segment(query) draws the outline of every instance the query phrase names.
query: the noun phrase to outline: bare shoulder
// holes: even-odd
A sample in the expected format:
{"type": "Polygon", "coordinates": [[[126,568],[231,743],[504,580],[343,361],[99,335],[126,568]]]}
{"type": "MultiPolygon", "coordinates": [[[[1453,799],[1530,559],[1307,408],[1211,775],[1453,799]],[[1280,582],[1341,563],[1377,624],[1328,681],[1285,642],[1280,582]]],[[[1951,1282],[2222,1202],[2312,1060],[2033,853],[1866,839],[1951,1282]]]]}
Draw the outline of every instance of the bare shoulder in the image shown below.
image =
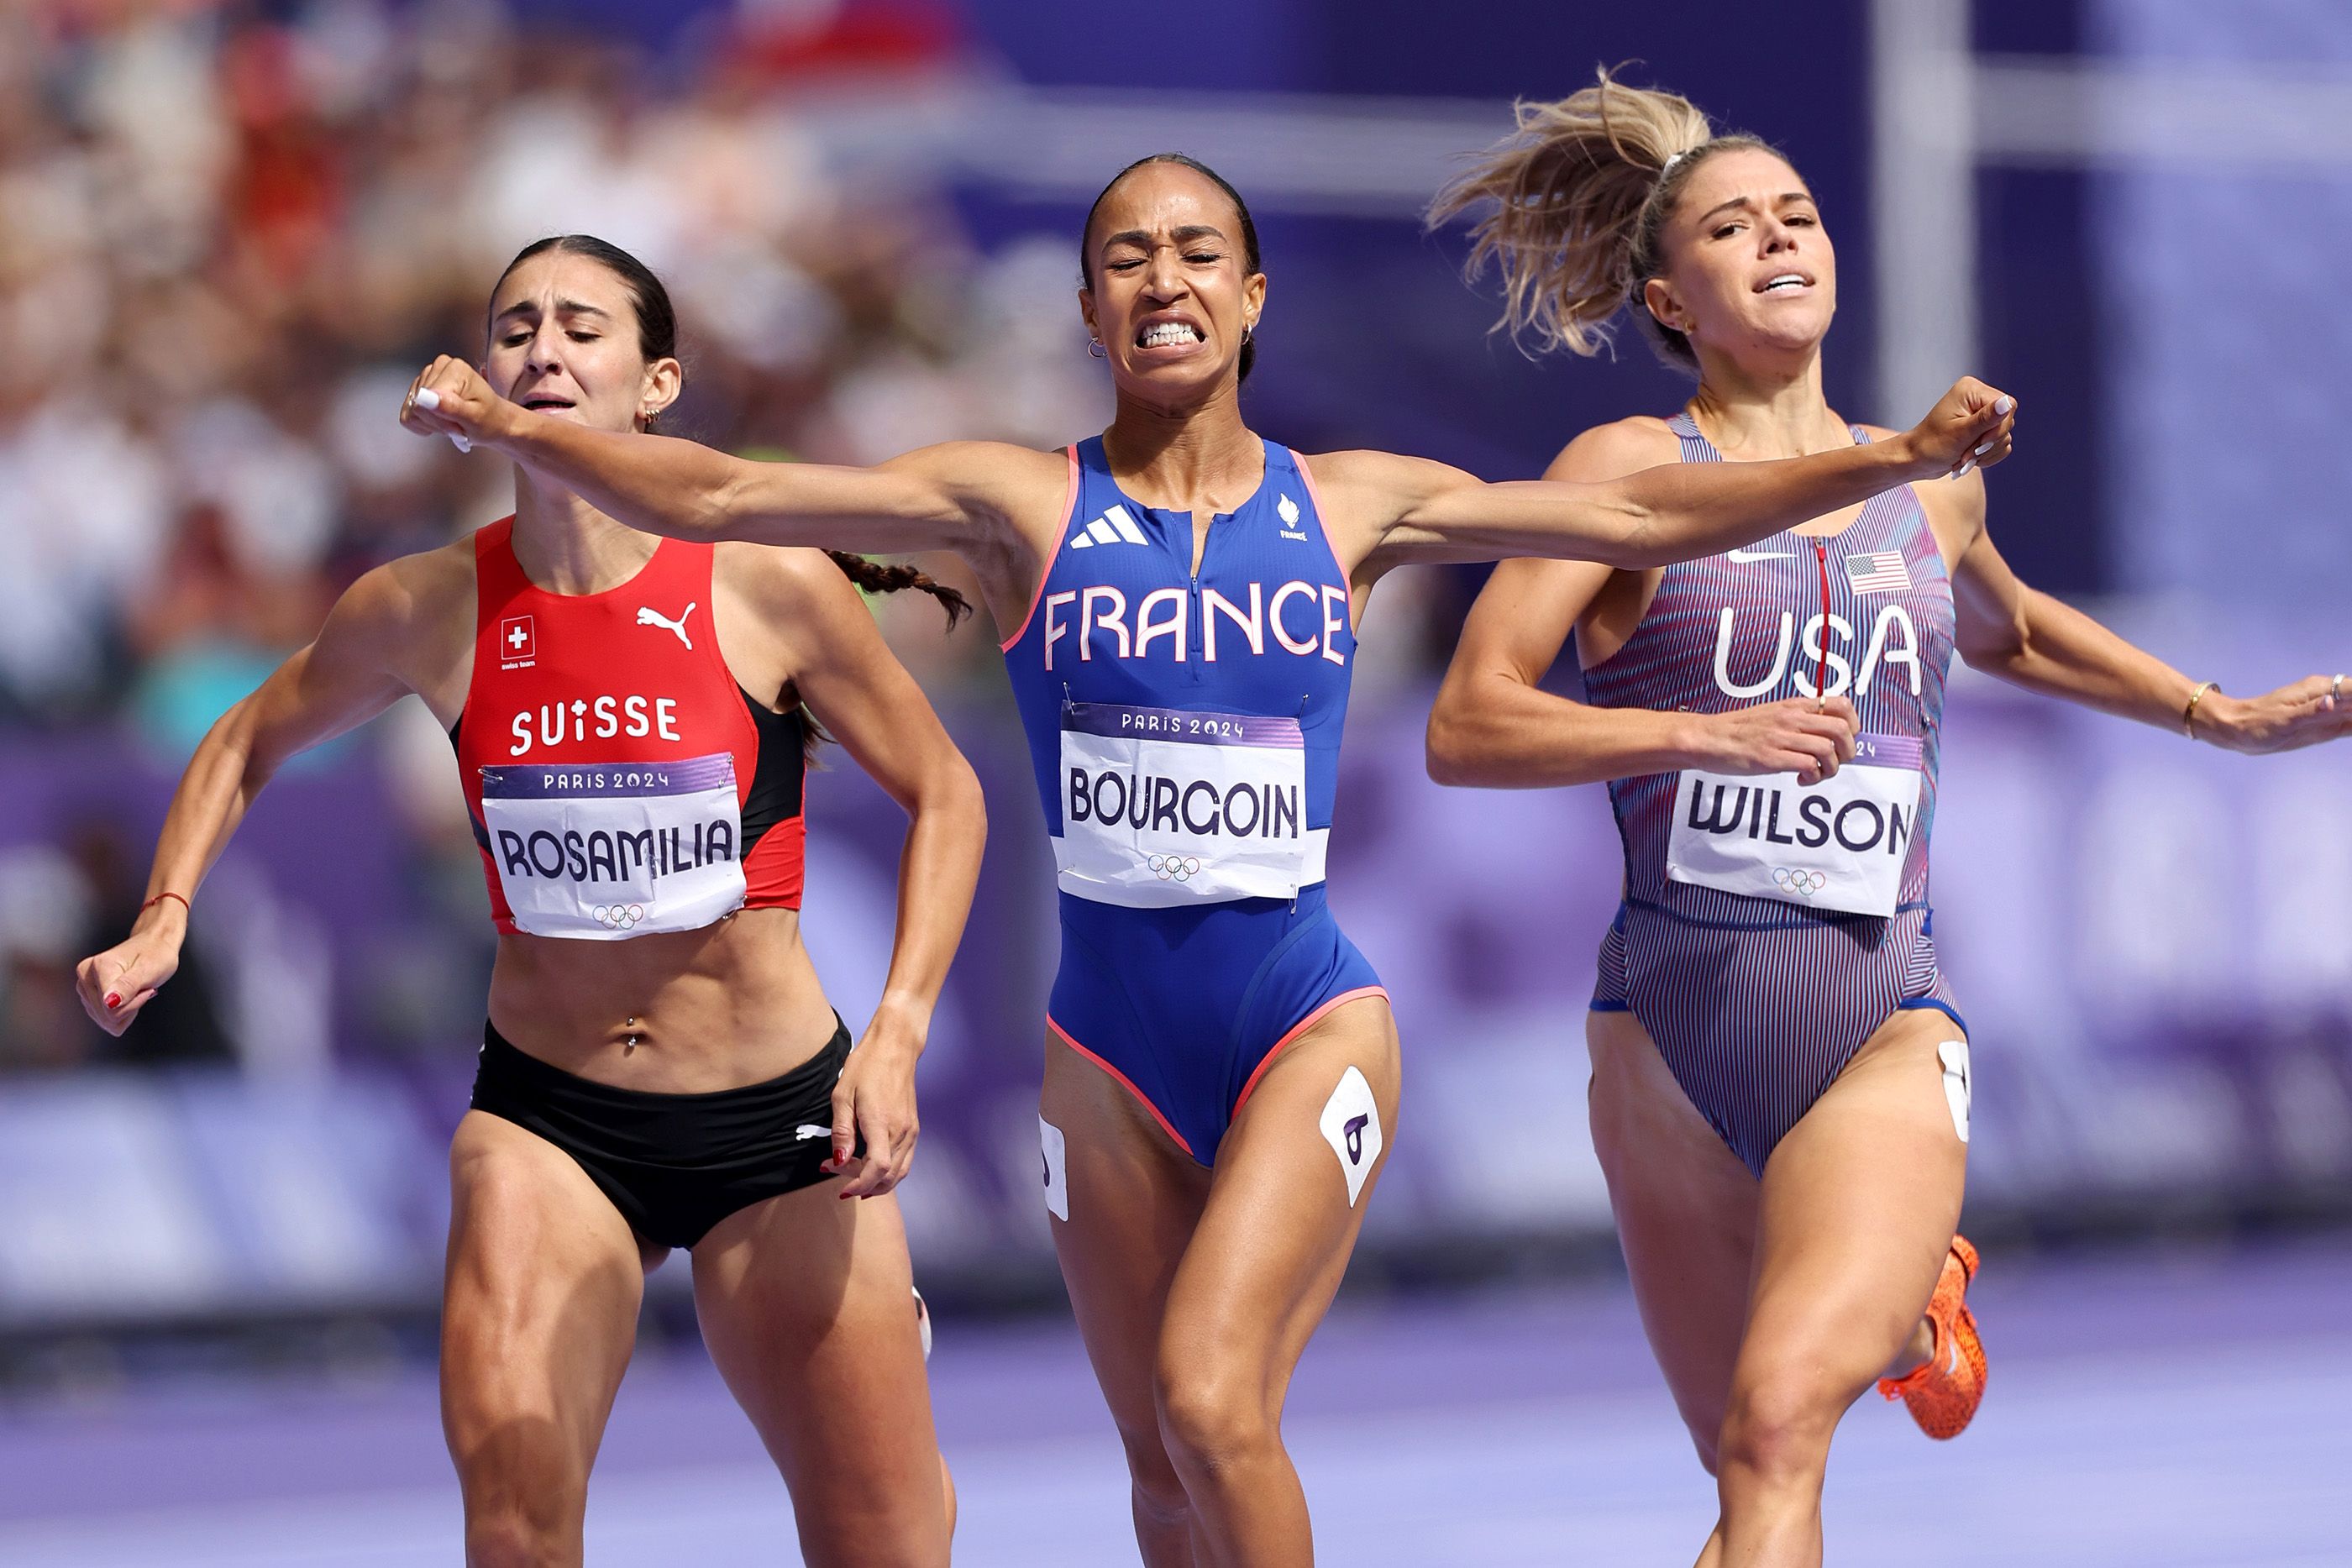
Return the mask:
{"type": "Polygon", "coordinates": [[[1328,524],[1343,527],[1363,524],[1378,531],[1446,491],[1483,484],[1475,476],[1443,462],[1378,450],[1360,449],[1296,455],[1314,489],[1328,524]]]}
{"type": "Polygon", "coordinates": [[[803,618],[822,615],[860,603],[856,591],[838,565],[822,549],[729,542],[717,545],[713,569],[720,586],[761,612],[787,617],[803,618]]]}
{"type": "Polygon", "coordinates": [[[1546,478],[1585,483],[1602,482],[1649,468],[1680,461],[1680,439],[1664,419],[1651,415],[1637,415],[1597,425],[1581,432],[1563,448],[1545,472],[1546,478]]]}
{"type": "Polygon", "coordinates": [[[446,546],[401,557],[367,570],[344,591],[331,612],[331,619],[356,633],[373,632],[397,638],[431,633],[457,622],[470,629],[476,601],[475,547],[470,534],[446,546]]]}

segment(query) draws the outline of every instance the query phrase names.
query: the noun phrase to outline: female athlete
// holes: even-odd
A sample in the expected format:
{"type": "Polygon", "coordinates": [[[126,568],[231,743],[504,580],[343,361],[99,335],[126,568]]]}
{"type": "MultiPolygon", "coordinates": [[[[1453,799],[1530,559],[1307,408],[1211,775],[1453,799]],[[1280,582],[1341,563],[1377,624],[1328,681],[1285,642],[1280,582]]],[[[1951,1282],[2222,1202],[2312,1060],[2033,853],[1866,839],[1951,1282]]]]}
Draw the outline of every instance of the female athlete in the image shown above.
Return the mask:
{"type": "MultiPolygon", "coordinates": [[[[259,789],[285,761],[415,693],[451,732],[500,935],[472,1105],[455,1135],[441,1365],[444,1425],[463,1490],[467,1561],[480,1568],[580,1563],[587,1475],[635,1339],[645,1274],[674,1247],[690,1250],[698,1314],[711,1355],[788,1482],[809,1563],[944,1565],[952,1510],[933,1433],[905,1237],[890,1190],[907,1173],[917,1133],[913,1069],[977,879],[984,818],[976,779],[886,644],[845,571],[818,552],[656,540],[622,527],[539,472],[517,470],[515,515],[451,546],[376,568],[342,595],[317,637],[214,727],[172,801],[139,923],[127,941],[79,966],[84,1005],[118,1034],[173,972],[196,887],[259,789]],[[897,939],[881,1006],[854,1051],[799,937],[804,706],[908,812],[897,939]]],[[[625,252],[574,235],[524,250],[493,291],[485,371],[546,423],[619,433],[649,424],[680,391],[674,318],[663,286],[625,252]]],[[[931,585],[906,570],[847,562],[876,587],[931,585]]]]}
{"type": "MultiPolygon", "coordinates": [[[[2325,678],[2239,703],[2182,675],[2011,574],[1987,532],[1982,476],[1896,489],[1708,559],[1656,570],[1521,559],[1498,567],[1475,609],[1430,721],[1430,771],[1445,783],[1538,788],[1607,779],[1628,858],[1622,907],[1604,943],[1589,1028],[1592,1128],[1646,1331],[1704,1465],[1718,1479],[1721,1515],[1701,1564],[1819,1563],[1821,1490],[1832,1435],[1843,1412],[1874,1377],[1937,1437],[1967,1425],[1984,1385],[1983,1352],[1961,1297],[1977,1257],[1958,1237],[1969,1096],[1967,1032],[1937,967],[1926,885],[1945,675],[1951,653],[2016,684],[2245,751],[2275,750],[2344,734],[2347,720],[2325,678]],[[1585,675],[1584,705],[1537,689],[1572,629],[1585,675]]],[[[1699,385],[1681,414],[1605,424],[1570,442],[1549,474],[1591,484],[1667,462],[1716,465],[1875,445],[1889,433],[1845,423],[1823,400],[1820,350],[1836,305],[1835,257],[1805,183],[1772,148],[1748,135],[1717,135],[1683,98],[1626,88],[1604,75],[1597,87],[1519,111],[1519,128],[1438,200],[1437,218],[1480,210],[1475,258],[1500,263],[1512,326],[1587,354],[1626,305],[1699,385]]]]}
{"type": "Polygon", "coordinates": [[[1538,551],[1640,567],[1726,547],[2006,446],[2009,410],[1992,389],[1963,382],[1914,432],[1874,445],[1737,471],[1669,467],[1605,486],[1484,483],[1446,465],[1374,451],[1304,457],[1250,431],[1237,405],[1268,289],[1249,214],[1228,184],[1192,161],[1162,154],[1123,170],[1098,198],[1082,231],[1080,309],[1118,389],[1117,417],[1105,434],[1053,455],[976,442],[929,447],[873,469],[749,464],[682,442],[599,433],[518,406],[452,358],[427,368],[408,425],[492,445],[632,525],[671,537],[956,550],[972,566],[1001,631],[1056,855],[1064,950],[1047,1021],[1042,1133],[1047,1206],[1077,1320],[1128,1453],[1137,1537],[1149,1564],[1299,1564],[1312,1556],[1306,1501],[1277,1431],[1286,1382],[1342,1274],[1397,1111],[1399,1050],[1384,991],[1325,907],[1323,865],[1358,622],[1370,587],[1393,566],[1538,551]]]}

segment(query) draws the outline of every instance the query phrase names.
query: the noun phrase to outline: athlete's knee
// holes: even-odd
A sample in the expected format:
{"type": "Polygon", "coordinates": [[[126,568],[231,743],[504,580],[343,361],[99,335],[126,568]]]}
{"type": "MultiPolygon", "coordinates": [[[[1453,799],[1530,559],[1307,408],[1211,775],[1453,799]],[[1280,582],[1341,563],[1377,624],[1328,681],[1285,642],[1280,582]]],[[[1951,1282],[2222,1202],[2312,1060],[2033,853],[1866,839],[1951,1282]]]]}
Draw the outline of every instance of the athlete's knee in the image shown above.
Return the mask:
{"type": "Polygon", "coordinates": [[[1712,1479],[1720,1475],[1720,1427],[1706,1432],[1694,1427],[1689,1428],[1689,1434],[1698,1460],[1706,1473],[1712,1479]]]}
{"type": "Polygon", "coordinates": [[[1181,1522],[1190,1510],[1186,1490],[1169,1454],[1166,1441],[1156,1420],[1145,1429],[1133,1429],[1121,1422],[1119,1433],[1130,1476],[1135,1507],[1139,1514],[1155,1522],[1171,1524],[1181,1522]]]}
{"type": "Polygon", "coordinates": [[[460,1482],[468,1564],[475,1568],[525,1568],[577,1562],[586,1487],[585,1467],[568,1457],[551,1429],[540,1421],[522,1420],[476,1405],[444,1411],[448,1446],[460,1482]]]}
{"type": "Polygon", "coordinates": [[[578,1532],[517,1502],[478,1510],[468,1504],[465,1527],[465,1551],[467,1568],[569,1568],[579,1563],[578,1532]]]}
{"type": "Polygon", "coordinates": [[[1849,1400],[1829,1386],[1817,1372],[1794,1369],[1744,1379],[1732,1392],[1710,1469],[1735,1469],[1769,1485],[1819,1483],[1837,1423],[1849,1400]]]}
{"type": "Polygon", "coordinates": [[[1261,1379],[1244,1375],[1239,1367],[1212,1364],[1205,1366],[1163,1367],[1155,1390],[1161,1434],[1168,1452],[1180,1473],[1213,1474],[1250,1463],[1278,1445],[1278,1417],[1261,1379]]]}

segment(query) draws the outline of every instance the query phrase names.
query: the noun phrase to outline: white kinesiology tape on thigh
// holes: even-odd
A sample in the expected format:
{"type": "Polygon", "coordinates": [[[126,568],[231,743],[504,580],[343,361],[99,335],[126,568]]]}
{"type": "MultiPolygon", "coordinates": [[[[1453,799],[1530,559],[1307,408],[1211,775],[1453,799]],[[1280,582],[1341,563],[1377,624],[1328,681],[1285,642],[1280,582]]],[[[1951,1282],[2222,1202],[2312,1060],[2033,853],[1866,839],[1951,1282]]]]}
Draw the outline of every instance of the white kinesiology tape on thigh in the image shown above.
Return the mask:
{"type": "Polygon", "coordinates": [[[1374,1095],[1366,1077],[1352,1064],[1346,1069],[1320,1114],[1318,1127],[1340,1161],[1350,1208],[1354,1207],[1382,1148],[1382,1133],[1374,1095]]]}
{"type": "Polygon", "coordinates": [[[1964,1145],[1969,1141],[1969,1122],[1972,1095],[1969,1046],[1965,1040],[1943,1041],[1937,1049],[1942,1067],[1943,1088],[1957,1135],[1964,1145]]]}
{"type": "Polygon", "coordinates": [[[1054,1217],[1066,1223],[1069,1218],[1068,1192],[1066,1158],[1066,1141],[1063,1133],[1041,1116],[1039,1122],[1046,1206],[1054,1217]]]}

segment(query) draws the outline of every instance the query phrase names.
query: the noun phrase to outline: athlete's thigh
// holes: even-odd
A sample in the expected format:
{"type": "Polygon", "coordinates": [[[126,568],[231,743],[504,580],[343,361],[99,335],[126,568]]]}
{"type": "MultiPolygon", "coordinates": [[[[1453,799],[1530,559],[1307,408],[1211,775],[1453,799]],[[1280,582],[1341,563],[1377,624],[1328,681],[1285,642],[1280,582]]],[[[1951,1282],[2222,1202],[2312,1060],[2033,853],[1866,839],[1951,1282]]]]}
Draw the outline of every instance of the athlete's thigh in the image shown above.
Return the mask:
{"type": "Polygon", "coordinates": [[[1153,1390],[1154,1356],[1169,1288],[1199,1220],[1210,1186],[1210,1174],[1176,1145],[1123,1085],[1048,1033],[1041,1103],[1049,1202],[1066,1209],[1048,1220],[1076,1320],[1113,1417],[1131,1447],[1158,1432],[1153,1390]]]}
{"type": "Polygon", "coordinates": [[[1588,1012],[1591,1126],[1644,1331],[1685,1424],[1710,1468],[1748,1312],[1754,1270],[1759,1184],[1690,1102],[1638,1019],[1629,1011],[1588,1012]]]}
{"type": "Polygon", "coordinates": [[[1938,1010],[1899,1010],[1874,1034],[1768,1159],[1761,1186],[1756,1273],[1742,1375],[1748,1357],[1801,1356],[1832,1380],[1859,1390],[1881,1371],[1913,1333],[1936,1284],[1958,1219],[1965,1185],[1966,1151],[1946,1089],[1939,1045],[1964,1038],[1958,1026],[1938,1010]]]}
{"type": "Polygon", "coordinates": [[[1284,1051],[1264,1071],[1220,1145],[1214,1181],[1205,1210],[1170,1291],[1161,1350],[1162,1374],[1213,1364],[1234,1374],[1263,1376],[1268,1396],[1278,1400],[1300,1354],[1329,1305],[1357,1239],[1377,1176],[1395,1135],[1401,1084],[1399,1040],[1386,997],[1373,995],[1341,1005],[1284,1051]]]}
{"type": "Polygon", "coordinates": [[[752,1204],[722,1220],[692,1249],[697,1313],[713,1362],[752,1421],[792,1491],[803,1555],[811,1566],[945,1563],[949,1551],[945,1502],[905,1233],[895,1197],[840,1200],[838,1183],[820,1183],[752,1204]]]}
{"type": "Polygon", "coordinates": [[[583,1484],[635,1341],[646,1261],[637,1239],[610,1201],[571,1157],[528,1129],[475,1110],[462,1119],[451,1147],[452,1214],[444,1295],[441,1376],[444,1430],[471,1504],[488,1504],[513,1491],[531,1505],[574,1494],[583,1484]]]}

